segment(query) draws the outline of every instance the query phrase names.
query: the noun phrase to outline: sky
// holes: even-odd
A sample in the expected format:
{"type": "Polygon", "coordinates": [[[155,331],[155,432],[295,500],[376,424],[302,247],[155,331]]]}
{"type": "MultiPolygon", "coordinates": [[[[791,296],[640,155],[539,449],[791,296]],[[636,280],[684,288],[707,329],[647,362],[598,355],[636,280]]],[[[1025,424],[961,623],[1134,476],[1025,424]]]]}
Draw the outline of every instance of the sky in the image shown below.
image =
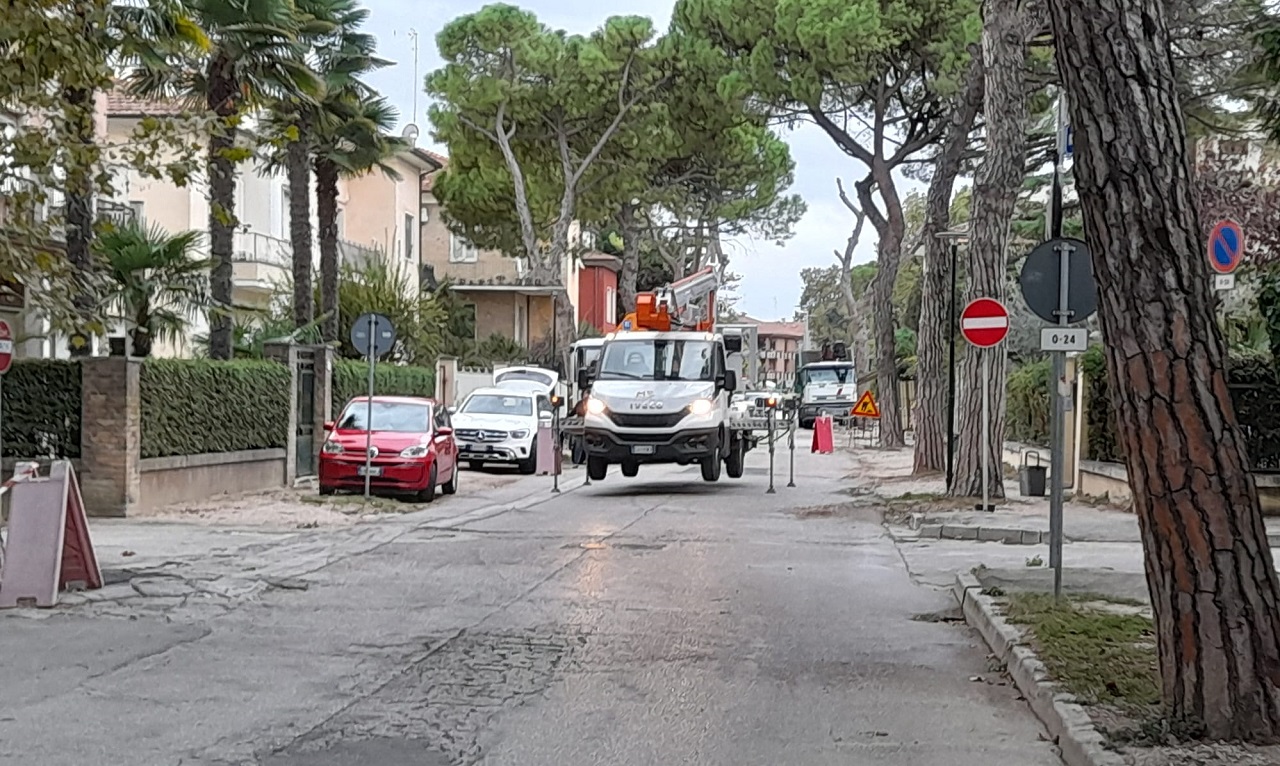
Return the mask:
{"type": "MultiPolygon", "coordinates": [[[[789,143],[796,168],[792,192],[801,195],[809,209],[795,229],[795,236],[779,249],[773,242],[742,239],[726,243],[730,271],[740,274],[738,310],[767,321],[793,317],[802,291],[801,269],[835,264],[834,249],[844,250],[854,219],[838,198],[835,181],[840,175],[848,187],[866,172],[860,164],[843,153],[817,127],[804,126],[781,134],[789,143]]],[[[429,101],[422,88],[423,77],[441,64],[435,45],[435,35],[450,19],[482,8],[483,2],[423,2],[419,0],[363,0],[370,13],[369,29],[378,37],[380,55],[397,63],[372,75],[369,82],[395,103],[401,113],[401,126],[413,121],[415,92],[417,100],[417,123],[422,132],[418,145],[447,154],[446,147],[435,145],[426,116],[429,101]],[[418,37],[418,78],[414,78],[414,30],[418,37]]],[[[673,0],[628,0],[612,6],[589,0],[508,0],[537,14],[541,21],[551,27],[584,34],[599,26],[608,15],[643,15],[652,18],[659,29],[666,29],[674,4],[673,0]]],[[[875,234],[867,225],[856,252],[856,263],[874,260],[875,234]]],[[[899,189],[903,195],[920,185],[908,182],[899,189]]]]}

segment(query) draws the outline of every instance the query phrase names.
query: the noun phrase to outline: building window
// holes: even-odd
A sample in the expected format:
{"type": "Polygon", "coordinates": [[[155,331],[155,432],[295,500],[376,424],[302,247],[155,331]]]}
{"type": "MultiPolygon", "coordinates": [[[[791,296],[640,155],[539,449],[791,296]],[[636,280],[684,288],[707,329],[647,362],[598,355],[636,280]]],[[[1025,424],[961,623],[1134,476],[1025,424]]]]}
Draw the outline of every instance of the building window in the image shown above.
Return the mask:
{"type": "Polygon", "coordinates": [[[478,249],[474,246],[468,243],[462,238],[455,234],[450,234],[450,263],[476,263],[478,259],[478,249]]]}
{"type": "Polygon", "coordinates": [[[134,220],[140,224],[145,224],[145,205],[143,201],[130,201],[129,204],[134,220]]]}
{"type": "Polygon", "coordinates": [[[467,304],[462,304],[458,313],[457,326],[453,329],[459,333],[460,337],[478,340],[477,306],[473,303],[467,304]]]}
{"type": "Polygon", "coordinates": [[[281,189],[281,226],[280,232],[281,239],[291,237],[291,211],[290,188],[288,184],[284,184],[281,189]]]}
{"type": "Polygon", "coordinates": [[[523,347],[528,347],[528,324],[527,305],[520,300],[524,297],[517,294],[515,297],[516,301],[514,308],[514,338],[517,344],[523,347]]]}
{"type": "Polygon", "coordinates": [[[605,289],[605,323],[611,325],[616,324],[617,320],[617,299],[615,287],[610,286],[605,289]]]}
{"type": "Polygon", "coordinates": [[[345,233],[344,212],[342,208],[339,208],[336,212],[335,219],[335,223],[337,231],[337,235],[338,239],[345,239],[345,233]]]}
{"type": "Polygon", "coordinates": [[[404,248],[406,260],[413,261],[415,255],[414,242],[414,233],[416,229],[416,222],[414,218],[411,214],[404,214],[404,234],[405,246],[404,248]]]}

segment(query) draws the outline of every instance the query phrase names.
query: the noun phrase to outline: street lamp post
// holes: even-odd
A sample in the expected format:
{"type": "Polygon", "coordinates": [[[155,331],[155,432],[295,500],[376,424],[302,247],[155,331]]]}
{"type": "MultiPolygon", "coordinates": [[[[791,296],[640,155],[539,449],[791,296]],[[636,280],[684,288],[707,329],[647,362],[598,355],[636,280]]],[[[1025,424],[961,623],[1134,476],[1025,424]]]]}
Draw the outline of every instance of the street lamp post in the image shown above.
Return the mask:
{"type": "Polygon", "coordinates": [[[955,432],[956,388],[956,352],[957,314],[956,310],[958,275],[958,254],[959,244],[968,240],[967,225],[964,229],[942,231],[935,234],[937,238],[948,242],[950,261],[950,292],[948,305],[949,329],[948,384],[947,427],[947,455],[946,484],[948,492],[952,488],[954,476],[955,450],[956,436],[955,432]]]}

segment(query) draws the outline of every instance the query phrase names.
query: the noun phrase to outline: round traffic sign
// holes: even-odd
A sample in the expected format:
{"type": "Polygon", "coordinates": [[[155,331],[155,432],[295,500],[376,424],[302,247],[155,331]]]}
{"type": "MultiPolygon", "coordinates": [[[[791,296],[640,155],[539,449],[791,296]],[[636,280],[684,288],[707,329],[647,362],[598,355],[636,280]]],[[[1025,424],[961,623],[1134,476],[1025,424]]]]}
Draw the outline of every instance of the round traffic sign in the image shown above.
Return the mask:
{"type": "Polygon", "coordinates": [[[1009,331],[1009,315],[1007,309],[998,301],[988,298],[978,298],[968,304],[961,313],[961,331],[967,341],[973,345],[982,348],[995,346],[1005,339],[1009,331]]]}
{"type": "Polygon", "coordinates": [[[351,340],[353,345],[360,354],[366,357],[384,355],[392,350],[396,337],[395,329],[390,319],[384,315],[377,313],[367,313],[359,316],[353,323],[351,330],[351,340]]]}
{"type": "Polygon", "coordinates": [[[1019,275],[1021,292],[1028,308],[1040,318],[1055,325],[1059,324],[1063,259],[1067,258],[1067,315],[1069,325],[1085,321],[1097,311],[1097,291],[1092,269],[1092,256],[1085,242],[1071,238],[1056,238],[1040,243],[1027,255],[1019,275]]]}
{"type": "Polygon", "coordinates": [[[10,368],[13,360],[14,346],[13,337],[10,326],[7,321],[0,320],[0,375],[6,373],[10,368]]]}
{"type": "Polygon", "coordinates": [[[1244,238],[1242,229],[1238,223],[1230,220],[1223,220],[1214,226],[1208,239],[1208,257],[1211,267],[1220,274],[1230,274],[1236,269],[1240,262],[1244,251],[1244,238]]]}

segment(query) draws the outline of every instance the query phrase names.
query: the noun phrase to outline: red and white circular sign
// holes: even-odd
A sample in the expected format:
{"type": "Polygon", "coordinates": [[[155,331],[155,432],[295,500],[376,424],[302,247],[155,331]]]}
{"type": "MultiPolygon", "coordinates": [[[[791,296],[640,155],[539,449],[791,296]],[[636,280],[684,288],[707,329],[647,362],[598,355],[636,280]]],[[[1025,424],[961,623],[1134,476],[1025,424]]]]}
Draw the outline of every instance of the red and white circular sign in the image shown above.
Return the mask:
{"type": "Polygon", "coordinates": [[[12,363],[14,348],[13,338],[10,326],[7,321],[0,320],[0,375],[6,373],[9,369],[12,363]]]}
{"type": "Polygon", "coordinates": [[[1009,332],[1009,317],[1007,309],[998,301],[988,298],[978,298],[967,305],[962,311],[960,321],[962,334],[969,343],[980,348],[992,347],[1003,341],[1009,332]]]}

